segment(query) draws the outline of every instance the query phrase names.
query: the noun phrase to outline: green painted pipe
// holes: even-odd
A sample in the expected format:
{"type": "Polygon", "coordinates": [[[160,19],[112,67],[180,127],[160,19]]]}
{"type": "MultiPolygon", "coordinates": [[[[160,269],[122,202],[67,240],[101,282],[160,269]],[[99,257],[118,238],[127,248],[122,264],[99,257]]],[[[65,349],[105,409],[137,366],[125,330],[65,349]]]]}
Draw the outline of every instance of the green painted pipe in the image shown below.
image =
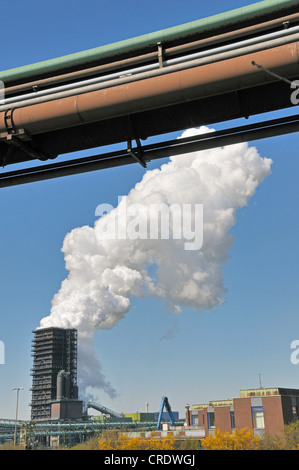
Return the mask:
{"type": "Polygon", "coordinates": [[[238,25],[240,22],[249,21],[269,15],[281,15],[287,10],[298,11],[299,0],[264,0],[264,1],[195,21],[149,34],[99,47],[49,60],[0,72],[0,80],[7,85],[10,82],[23,81],[43,75],[55,73],[65,69],[83,66],[87,67],[96,61],[114,57],[122,54],[136,52],[136,54],[149,48],[155,45],[159,42],[167,43],[174,40],[185,40],[196,33],[211,33],[218,28],[238,25]]]}

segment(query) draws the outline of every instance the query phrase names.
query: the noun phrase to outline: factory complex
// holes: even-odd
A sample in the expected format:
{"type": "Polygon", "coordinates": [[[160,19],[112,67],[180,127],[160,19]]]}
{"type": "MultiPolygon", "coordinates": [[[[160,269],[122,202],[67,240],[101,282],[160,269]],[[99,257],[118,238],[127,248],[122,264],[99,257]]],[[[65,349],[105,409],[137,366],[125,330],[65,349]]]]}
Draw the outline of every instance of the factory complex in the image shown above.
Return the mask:
{"type": "Polygon", "coordinates": [[[170,433],[179,440],[194,439],[199,441],[217,430],[231,433],[236,429],[248,428],[254,430],[254,435],[260,435],[265,431],[278,434],[284,425],[298,419],[299,401],[299,389],[279,388],[264,388],[240,390],[238,397],[228,400],[211,401],[204,404],[185,405],[186,413],[183,419],[179,419],[179,413],[172,410],[167,397],[162,397],[160,411],[150,413],[146,402],[146,412],[118,413],[98,403],[85,402],[79,398],[79,392],[77,382],[77,330],[51,327],[35,329],[32,344],[33,365],[32,370],[32,382],[31,421],[25,421],[0,419],[0,445],[9,442],[19,443],[25,448],[43,447],[44,448],[69,447],[86,440],[90,437],[108,429],[120,429],[131,436],[162,437],[170,433]],[[87,413],[90,408],[100,413],[92,416],[87,413]]]}

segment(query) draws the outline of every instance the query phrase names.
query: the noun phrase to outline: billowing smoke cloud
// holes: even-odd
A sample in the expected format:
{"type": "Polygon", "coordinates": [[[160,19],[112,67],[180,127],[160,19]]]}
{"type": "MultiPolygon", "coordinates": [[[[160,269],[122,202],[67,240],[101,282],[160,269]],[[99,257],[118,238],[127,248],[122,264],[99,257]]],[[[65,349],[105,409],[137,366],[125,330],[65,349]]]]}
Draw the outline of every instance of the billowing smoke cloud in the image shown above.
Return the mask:
{"type": "MultiPolygon", "coordinates": [[[[57,326],[67,328],[77,328],[79,332],[79,387],[89,386],[103,389],[112,397],[116,392],[105,379],[91,345],[93,334],[96,329],[111,329],[129,312],[131,297],[157,296],[175,313],[180,313],[185,306],[201,311],[221,305],[225,292],[222,275],[222,265],[227,260],[233,239],[229,231],[236,221],[236,211],[246,205],[258,186],[270,172],[271,160],[260,156],[255,148],[243,143],[230,146],[173,157],[159,169],[147,171],[140,182],[121,200],[118,206],[98,219],[93,227],[76,228],[66,235],[62,249],[69,275],[62,283],[60,290],[53,298],[50,315],[42,319],[40,327],[57,326]],[[203,242],[198,249],[186,249],[186,241],[181,224],[182,235],[170,231],[169,239],[164,239],[161,230],[154,237],[150,237],[151,208],[158,204],[179,209],[203,205],[203,226],[196,226],[196,213],[190,220],[197,231],[190,232],[195,236],[202,227],[203,242]],[[129,210],[133,208],[140,207],[138,218],[129,210]],[[123,236],[124,230],[130,226],[130,236],[123,236]]],[[[187,130],[182,137],[210,131],[206,128],[187,130]]],[[[168,225],[173,229],[174,211],[168,225]]]]}

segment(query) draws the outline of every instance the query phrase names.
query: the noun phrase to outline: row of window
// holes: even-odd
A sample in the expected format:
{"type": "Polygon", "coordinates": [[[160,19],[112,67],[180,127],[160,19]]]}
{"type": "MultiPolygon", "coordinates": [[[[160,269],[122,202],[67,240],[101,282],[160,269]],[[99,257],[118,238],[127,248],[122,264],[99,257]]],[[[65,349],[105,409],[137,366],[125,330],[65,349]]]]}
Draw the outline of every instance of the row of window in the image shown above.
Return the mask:
{"type": "MultiPolygon", "coordinates": [[[[252,416],[253,428],[258,429],[263,429],[265,428],[264,421],[264,415],[262,406],[256,406],[258,407],[253,407],[251,408],[252,416]]],[[[208,426],[209,429],[215,429],[215,413],[213,412],[208,412],[207,414],[208,426]]],[[[231,428],[234,429],[235,427],[235,420],[234,411],[231,411],[230,414],[231,428]]],[[[197,425],[199,424],[198,415],[197,413],[196,415],[192,415],[192,425],[197,425]]],[[[204,417],[203,415],[203,419],[204,421],[204,417]]]]}
{"type": "MultiPolygon", "coordinates": [[[[251,409],[253,429],[265,429],[263,406],[252,406],[251,409]]],[[[215,429],[215,412],[207,412],[208,428],[210,429],[215,429]]],[[[296,397],[292,397],[292,412],[294,420],[299,418],[297,402],[296,397]]],[[[235,420],[234,411],[230,411],[230,416],[231,428],[234,429],[235,427],[235,420]]],[[[192,425],[199,425],[198,415],[197,413],[192,416],[192,425]]],[[[204,420],[204,414],[202,419],[204,420]]]]}

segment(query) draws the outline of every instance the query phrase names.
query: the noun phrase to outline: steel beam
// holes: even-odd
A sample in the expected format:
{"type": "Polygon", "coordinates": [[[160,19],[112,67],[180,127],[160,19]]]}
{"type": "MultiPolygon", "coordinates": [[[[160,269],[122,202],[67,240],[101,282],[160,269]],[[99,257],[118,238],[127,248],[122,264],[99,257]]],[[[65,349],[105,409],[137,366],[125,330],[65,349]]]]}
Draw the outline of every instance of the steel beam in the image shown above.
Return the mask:
{"type": "MultiPolygon", "coordinates": [[[[267,121],[260,123],[237,127],[229,129],[212,132],[191,137],[167,141],[142,147],[142,161],[147,162],[157,159],[199,151],[229,145],[283,135],[299,131],[299,115],[267,121]]],[[[9,172],[0,174],[0,188],[56,178],[120,166],[138,162],[125,150],[113,152],[62,162],[9,172]]],[[[139,149],[131,150],[137,153],[139,149]]]]}

